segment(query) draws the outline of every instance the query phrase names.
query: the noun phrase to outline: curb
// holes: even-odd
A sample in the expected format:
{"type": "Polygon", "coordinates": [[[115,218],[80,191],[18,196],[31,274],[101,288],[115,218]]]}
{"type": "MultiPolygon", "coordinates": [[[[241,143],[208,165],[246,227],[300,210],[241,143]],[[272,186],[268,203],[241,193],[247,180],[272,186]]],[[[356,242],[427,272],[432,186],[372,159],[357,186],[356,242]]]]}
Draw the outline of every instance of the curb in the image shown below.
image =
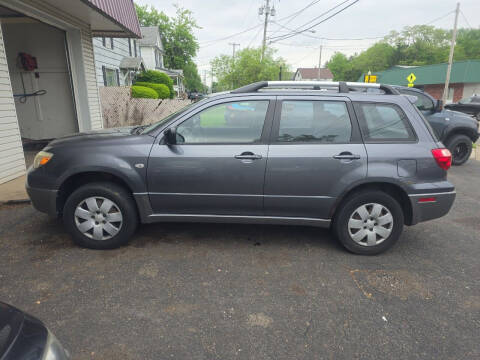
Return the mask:
{"type": "Polygon", "coordinates": [[[14,200],[0,201],[0,206],[3,205],[11,205],[24,204],[31,203],[31,200],[29,199],[17,199],[19,200],[14,200]]]}

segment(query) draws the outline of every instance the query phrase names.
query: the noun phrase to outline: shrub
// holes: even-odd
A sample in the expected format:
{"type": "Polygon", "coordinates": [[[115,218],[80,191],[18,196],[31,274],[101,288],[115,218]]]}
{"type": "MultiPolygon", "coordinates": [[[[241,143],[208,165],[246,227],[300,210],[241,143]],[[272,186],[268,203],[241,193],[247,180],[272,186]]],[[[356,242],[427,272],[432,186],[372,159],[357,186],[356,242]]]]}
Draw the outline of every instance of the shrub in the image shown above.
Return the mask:
{"type": "Polygon", "coordinates": [[[165,84],[168,88],[170,92],[169,96],[171,97],[172,99],[175,93],[173,87],[173,80],[166,74],[162,72],[154,70],[148,70],[139,74],[136,79],[136,82],[142,82],[160,84],[165,84]]]}
{"type": "Polygon", "coordinates": [[[137,86],[135,85],[131,87],[131,94],[132,98],[145,98],[158,99],[158,93],[154,90],[148,87],[142,86],[137,86]]]}
{"type": "Polygon", "coordinates": [[[170,97],[170,91],[166,84],[159,84],[144,82],[137,82],[136,81],[135,86],[141,86],[150,88],[156,91],[160,99],[165,99],[170,97]]]}

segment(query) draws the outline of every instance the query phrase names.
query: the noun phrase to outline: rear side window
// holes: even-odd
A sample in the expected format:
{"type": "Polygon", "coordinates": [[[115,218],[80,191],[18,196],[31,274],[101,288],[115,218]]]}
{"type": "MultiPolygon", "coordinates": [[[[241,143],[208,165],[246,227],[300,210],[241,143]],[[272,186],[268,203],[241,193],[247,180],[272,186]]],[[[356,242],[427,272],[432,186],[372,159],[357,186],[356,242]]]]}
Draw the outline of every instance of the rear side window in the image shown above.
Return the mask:
{"type": "Polygon", "coordinates": [[[346,143],[350,141],[352,129],[350,119],[345,102],[337,101],[316,101],[301,100],[297,101],[282,101],[280,120],[277,142],[305,142],[328,143],[346,143]]]}
{"type": "Polygon", "coordinates": [[[358,103],[363,120],[362,129],[363,136],[365,141],[370,142],[397,141],[401,142],[408,141],[415,141],[416,139],[412,129],[404,113],[397,105],[381,103],[358,103]]]}

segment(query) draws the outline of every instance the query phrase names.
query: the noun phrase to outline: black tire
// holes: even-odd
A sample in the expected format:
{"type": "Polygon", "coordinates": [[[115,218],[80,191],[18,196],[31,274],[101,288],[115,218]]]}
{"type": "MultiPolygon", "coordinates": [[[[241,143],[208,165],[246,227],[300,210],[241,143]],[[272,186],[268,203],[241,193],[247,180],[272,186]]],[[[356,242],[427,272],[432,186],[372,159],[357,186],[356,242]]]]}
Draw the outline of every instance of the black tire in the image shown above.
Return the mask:
{"type": "MultiPolygon", "coordinates": [[[[365,190],[351,195],[341,204],[334,218],[333,229],[337,238],[346,249],[353,253],[363,255],[375,255],[385,251],[394,245],[399,238],[402,232],[404,221],[404,216],[403,211],[399,203],[393,197],[382,191],[370,190],[365,190]],[[361,245],[352,239],[348,226],[349,220],[356,210],[363,205],[378,204],[384,207],[391,215],[393,219],[393,223],[390,227],[391,231],[389,235],[381,242],[375,245],[361,245]]],[[[363,231],[370,231],[368,229],[363,231]]]]}
{"type": "Polygon", "coordinates": [[[458,166],[463,164],[469,159],[472,152],[472,140],[468,136],[461,134],[457,134],[459,135],[455,135],[448,140],[446,145],[452,154],[452,165],[458,166]]]}
{"type": "Polygon", "coordinates": [[[117,184],[106,182],[99,182],[97,183],[91,183],[80,187],[69,196],[64,206],[63,215],[63,221],[66,228],[73,238],[74,242],[80,246],[93,249],[111,249],[126,245],[134,233],[138,224],[138,215],[135,203],[130,193],[125,189],[117,184]],[[75,217],[75,212],[80,204],[86,199],[91,197],[100,197],[112,201],[121,214],[122,218],[122,222],[111,222],[119,228],[117,233],[113,236],[102,230],[103,234],[111,237],[104,240],[96,240],[82,233],[77,227],[78,218],[75,217]]]}

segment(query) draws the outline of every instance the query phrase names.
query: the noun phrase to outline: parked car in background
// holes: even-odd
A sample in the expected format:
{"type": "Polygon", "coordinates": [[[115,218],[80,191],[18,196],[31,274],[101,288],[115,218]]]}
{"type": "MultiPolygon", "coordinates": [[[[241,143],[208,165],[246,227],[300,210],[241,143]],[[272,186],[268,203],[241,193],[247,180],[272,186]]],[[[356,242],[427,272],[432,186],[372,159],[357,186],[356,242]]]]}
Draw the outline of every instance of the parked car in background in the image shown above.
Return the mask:
{"type": "Polygon", "coordinates": [[[470,97],[462,99],[457,103],[447,104],[446,103],[445,108],[465,113],[474,116],[480,122],[480,95],[475,94],[470,97]]]}
{"type": "Polygon", "coordinates": [[[478,140],[479,136],[479,123],[472,117],[458,111],[454,111],[449,107],[446,109],[442,108],[441,100],[437,100],[427,93],[419,89],[398,86],[394,86],[401,94],[408,95],[412,95],[417,97],[416,105],[426,118],[438,137],[452,153],[452,165],[462,165],[469,159],[472,151],[472,144],[478,140]]]}
{"type": "Polygon", "coordinates": [[[66,360],[70,359],[68,352],[64,349],[60,343],[41,321],[7,304],[0,302],[0,360],[66,360]]]}
{"type": "Polygon", "coordinates": [[[205,94],[200,93],[196,91],[192,91],[188,93],[188,99],[192,101],[192,102],[196,102],[204,98],[205,98],[205,94]]]}
{"type": "Polygon", "coordinates": [[[454,186],[446,179],[452,155],[437,138],[423,116],[411,102],[416,98],[402,96],[393,87],[377,84],[291,81],[269,82],[264,81],[212,96],[147,127],[97,131],[54,140],[38,154],[28,173],[26,187],[35,209],[62,216],[66,227],[78,245],[98,249],[114,248],[128,243],[138,224],[166,221],[260,223],[290,225],[308,225],[331,228],[345,248],[357,254],[377,254],[391,247],[399,238],[403,227],[443,216],[450,210],[455,198],[454,186]],[[364,87],[382,89],[386,94],[373,94],[349,90],[364,87]]]}

